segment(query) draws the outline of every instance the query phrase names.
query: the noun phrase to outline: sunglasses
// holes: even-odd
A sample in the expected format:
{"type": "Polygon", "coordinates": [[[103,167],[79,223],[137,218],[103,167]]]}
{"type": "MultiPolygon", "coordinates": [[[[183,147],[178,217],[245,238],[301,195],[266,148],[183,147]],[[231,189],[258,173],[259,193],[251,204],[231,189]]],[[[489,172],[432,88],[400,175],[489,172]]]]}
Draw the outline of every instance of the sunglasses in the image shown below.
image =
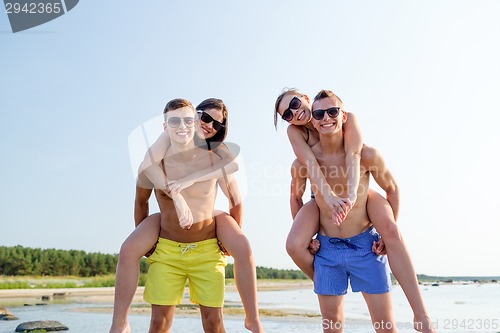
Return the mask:
{"type": "Polygon", "coordinates": [[[213,128],[217,131],[218,131],[225,128],[225,125],[224,125],[220,122],[214,119],[207,113],[203,111],[198,111],[198,114],[202,122],[207,123],[207,124],[213,122],[213,128]]]}
{"type": "Polygon", "coordinates": [[[195,123],[195,118],[193,117],[183,117],[185,118],[177,117],[169,117],[166,122],[172,128],[178,128],[180,125],[182,121],[187,128],[191,128],[194,127],[195,123]]]}
{"type": "Polygon", "coordinates": [[[288,122],[290,122],[293,118],[293,112],[290,110],[296,110],[300,108],[301,106],[301,100],[296,96],[294,97],[293,97],[289,104],[289,106],[283,113],[281,117],[282,117],[282,119],[288,122]]]}
{"type": "Polygon", "coordinates": [[[339,107],[333,107],[325,110],[322,109],[318,110],[312,111],[312,117],[317,120],[320,120],[324,118],[325,111],[327,113],[329,117],[334,118],[335,118],[339,115],[341,108],[339,107]]]}

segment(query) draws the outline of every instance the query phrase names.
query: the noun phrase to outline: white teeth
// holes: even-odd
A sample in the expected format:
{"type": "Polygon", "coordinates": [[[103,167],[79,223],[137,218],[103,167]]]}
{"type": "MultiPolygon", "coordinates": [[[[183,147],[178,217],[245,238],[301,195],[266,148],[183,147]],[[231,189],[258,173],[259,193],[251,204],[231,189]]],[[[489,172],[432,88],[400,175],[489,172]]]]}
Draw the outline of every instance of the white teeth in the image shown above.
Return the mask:
{"type": "Polygon", "coordinates": [[[296,119],[300,121],[303,117],[305,114],[305,110],[300,113],[298,118],[296,119]]]}

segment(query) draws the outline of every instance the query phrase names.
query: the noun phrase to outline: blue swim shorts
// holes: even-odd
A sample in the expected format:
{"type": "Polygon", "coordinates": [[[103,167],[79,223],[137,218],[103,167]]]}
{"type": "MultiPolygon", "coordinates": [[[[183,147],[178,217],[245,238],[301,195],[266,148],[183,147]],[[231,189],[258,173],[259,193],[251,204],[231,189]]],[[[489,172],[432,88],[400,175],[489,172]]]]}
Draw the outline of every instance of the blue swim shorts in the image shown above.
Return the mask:
{"type": "Polygon", "coordinates": [[[315,254],[314,265],[314,290],[316,294],[323,295],[343,295],[347,294],[348,282],[350,280],[352,291],[356,292],[360,291],[370,294],[381,294],[391,291],[391,283],[389,271],[387,263],[387,256],[379,256],[372,252],[372,245],[373,241],[378,241],[380,237],[373,226],[366,231],[353,237],[347,238],[332,238],[318,234],[317,238],[320,242],[320,250],[315,254]]]}

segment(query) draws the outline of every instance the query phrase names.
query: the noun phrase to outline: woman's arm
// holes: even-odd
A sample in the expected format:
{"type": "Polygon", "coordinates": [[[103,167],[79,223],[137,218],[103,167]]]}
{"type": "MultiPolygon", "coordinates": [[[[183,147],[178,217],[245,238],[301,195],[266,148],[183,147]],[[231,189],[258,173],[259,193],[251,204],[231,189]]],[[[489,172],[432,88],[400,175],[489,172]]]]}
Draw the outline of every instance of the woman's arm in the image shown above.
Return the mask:
{"type": "Polygon", "coordinates": [[[287,129],[288,137],[297,158],[302,165],[306,166],[313,191],[313,192],[321,194],[328,205],[333,208],[333,222],[338,224],[343,221],[343,219],[349,208],[343,200],[334,194],[326,180],[313,152],[307,143],[299,127],[290,124],[287,129]]]}
{"type": "Polygon", "coordinates": [[[360,129],[356,118],[353,113],[347,112],[347,121],[343,124],[344,134],[344,147],[346,154],[346,160],[348,183],[348,197],[351,203],[351,208],[357,198],[357,193],[360,177],[360,164],[361,152],[363,144],[363,141],[360,129]]]}
{"type": "Polygon", "coordinates": [[[226,145],[222,144],[213,152],[216,154],[216,162],[211,167],[203,169],[177,180],[168,182],[168,187],[172,193],[177,193],[195,183],[212,179],[218,179],[224,176],[224,174],[229,175],[235,173],[239,168],[238,164],[235,160],[235,156],[231,152],[226,145]]]}
{"type": "Polygon", "coordinates": [[[139,175],[151,166],[159,163],[164,157],[167,151],[170,146],[170,138],[167,132],[163,131],[158,138],[148,150],[145,155],[143,160],[140,165],[138,171],[139,175]]]}

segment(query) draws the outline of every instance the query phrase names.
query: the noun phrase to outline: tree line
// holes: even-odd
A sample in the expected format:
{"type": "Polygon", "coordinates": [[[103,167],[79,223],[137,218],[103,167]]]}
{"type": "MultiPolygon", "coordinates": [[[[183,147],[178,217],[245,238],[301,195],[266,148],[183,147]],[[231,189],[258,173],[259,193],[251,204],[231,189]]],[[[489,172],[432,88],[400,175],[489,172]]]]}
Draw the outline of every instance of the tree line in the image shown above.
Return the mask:
{"type": "MultiPolygon", "coordinates": [[[[9,276],[70,276],[89,277],[103,275],[114,274],[116,269],[118,258],[118,254],[89,253],[79,250],[64,250],[32,248],[17,245],[12,247],[0,246],[0,275],[9,276]]],[[[262,267],[256,267],[257,279],[306,279],[307,277],[299,270],[287,270],[262,267]]],[[[226,278],[234,278],[233,265],[229,264],[226,268],[226,278]]],[[[148,266],[144,257],[140,263],[140,269],[141,273],[147,273],[148,266]]]]}
{"type": "Polygon", "coordinates": [[[30,248],[19,246],[10,247],[0,246],[0,275],[19,276],[33,275],[36,276],[74,276],[87,277],[101,275],[114,274],[117,262],[117,255],[97,253],[86,253],[85,251],[30,248]]]}

